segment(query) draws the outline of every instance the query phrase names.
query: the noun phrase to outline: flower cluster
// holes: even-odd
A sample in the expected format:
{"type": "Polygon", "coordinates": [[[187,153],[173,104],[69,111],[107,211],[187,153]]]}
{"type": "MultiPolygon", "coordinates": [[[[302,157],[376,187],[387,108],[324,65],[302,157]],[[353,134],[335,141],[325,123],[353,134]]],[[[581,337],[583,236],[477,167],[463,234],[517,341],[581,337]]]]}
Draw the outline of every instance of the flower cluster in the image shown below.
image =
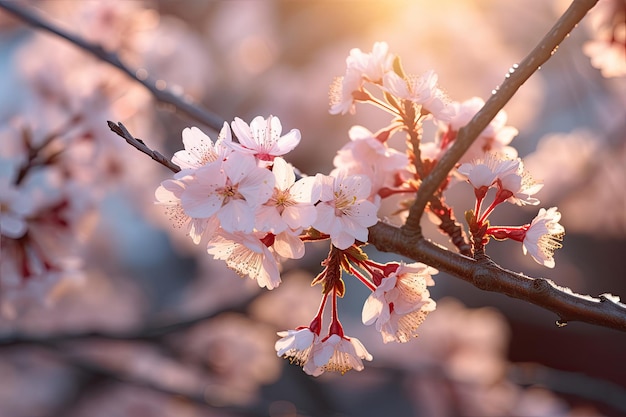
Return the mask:
{"type": "Polygon", "coordinates": [[[484,158],[478,159],[470,163],[463,164],[458,168],[458,172],[466,176],[468,181],[474,188],[476,202],[474,210],[469,213],[468,220],[476,248],[480,250],[487,243],[489,236],[499,240],[510,239],[522,242],[524,255],[529,253],[536,262],[550,268],[556,266],[553,257],[554,251],[562,246],[560,242],[564,234],[564,227],[558,223],[561,217],[555,206],[548,210],[542,209],[531,223],[520,227],[506,226],[490,226],[487,218],[498,205],[506,201],[513,204],[522,205],[537,205],[540,201],[532,196],[541,189],[543,185],[535,182],[524,168],[521,159],[501,159],[493,154],[487,154],[484,158]],[[492,202],[481,214],[482,204],[490,188],[495,188],[496,192],[492,202]]]}
{"type": "MultiPolygon", "coordinates": [[[[206,245],[207,252],[241,275],[255,280],[261,288],[274,289],[281,283],[281,263],[283,259],[299,259],[304,255],[306,242],[330,240],[330,251],[322,263],[323,269],[311,283],[323,287],[319,309],[309,324],[281,332],[275,346],[278,354],[303,367],[306,374],[317,375],[329,371],[345,372],[351,369],[363,370],[363,360],[371,360],[372,356],[358,339],[346,335],[339,319],[337,303],[346,290],[342,274],[350,274],[371,291],[363,307],[362,320],[365,325],[375,325],[384,342],[406,342],[416,336],[420,325],[436,306],[427,288],[435,284],[431,276],[439,271],[420,263],[376,263],[359,248],[368,242],[368,229],[384,216],[381,209],[384,200],[394,195],[413,198],[421,182],[454,141],[460,128],[472,118],[485,102],[476,98],[461,103],[449,101],[437,84],[437,76],[432,70],[420,76],[406,74],[386,43],[375,43],[371,54],[354,48],[347,59],[346,73],[331,86],[330,112],[334,114],[355,113],[357,102],[370,104],[393,115],[390,124],[374,132],[362,126],[353,126],[349,132],[350,141],[339,150],[334,160],[335,169],[328,175],[302,176],[283,158],[300,143],[300,131],[293,129],[283,136],[281,121],[276,117],[256,117],[248,124],[237,117],[229,126],[226,122],[215,142],[197,128],[187,128],[182,133],[185,149],[176,153],[173,160],[182,170],[164,181],[156,192],[157,203],[164,206],[176,227],[184,227],[194,243],[206,245]],[[398,150],[389,146],[388,139],[397,132],[406,134],[406,149],[398,150]],[[423,124],[430,120],[438,130],[434,140],[423,143],[423,124]],[[321,330],[328,304],[330,320],[326,333],[321,330]]],[[[454,175],[465,175],[476,191],[476,208],[468,218],[473,247],[465,238],[445,201],[444,193],[451,181],[445,182],[430,201],[429,210],[441,223],[440,228],[465,255],[480,255],[490,237],[498,239],[510,238],[522,242],[524,251],[546,266],[554,267],[553,252],[560,244],[563,228],[558,223],[560,215],[555,208],[542,212],[531,224],[516,228],[490,227],[487,218],[496,206],[506,201],[516,205],[537,205],[538,201],[534,196],[541,188],[525,170],[515,150],[508,145],[517,133],[515,128],[506,125],[506,113],[500,112],[465,155],[454,175]],[[494,201],[482,212],[483,201],[491,187],[496,190],[494,201]]],[[[393,205],[393,213],[406,211],[411,201],[393,205]]]]}
{"type": "Polygon", "coordinates": [[[273,289],[280,284],[280,259],[300,259],[304,254],[304,241],[311,234],[310,227],[330,238],[337,248],[346,249],[357,240],[367,241],[367,227],[376,223],[376,205],[368,200],[370,185],[368,177],[337,172],[334,176],[321,175],[297,178],[293,167],[282,158],[300,142],[300,132],[294,129],[282,136],[281,120],[272,116],[265,119],[260,116],[253,119],[249,125],[238,118],[233,121],[232,130],[237,136],[238,142],[233,141],[230,127],[225,123],[215,144],[197,128],[185,129],[183,133],[184,150],[176,153],[172,160],[183,168],[174,177],[163,182],[156,192],[157,203],[165,206],[175,226],[184,227],[195,243],[206,242],[208,253],[221,260],[241,275],[256,280],[259,286],[273,289]]]}

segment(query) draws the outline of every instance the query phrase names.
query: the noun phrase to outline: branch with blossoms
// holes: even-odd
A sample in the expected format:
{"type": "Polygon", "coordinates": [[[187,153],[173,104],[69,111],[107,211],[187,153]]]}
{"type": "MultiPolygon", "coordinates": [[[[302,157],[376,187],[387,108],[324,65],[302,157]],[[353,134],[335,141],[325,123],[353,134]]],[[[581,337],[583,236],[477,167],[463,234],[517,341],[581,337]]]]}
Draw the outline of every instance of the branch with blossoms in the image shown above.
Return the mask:
{"type": "Polygon", "coordinates": [[[311,283],[322,287],[319,308],[309,323],[279,333],[275,351],[316,377],[326,371],[363,370],[363,360],[373,359],[359,339],[347,335],[340,320],[339,300],[346,293],[345,276],[354,278],[372,292],[363,305],[362,320],[365,325],[374,325],[384,341],[404,343],[416,336],[420,325],[437,307],[427,288],[436,284],[432,276],[443,270],[484,290],[495,291],[536,304],[556,313],[561,325],[571,321],[582,321],[626,331],[626,307],[614,296],[591,297],[578,295],[545,279],[527,277],[502,269],[487,256],[487,247],[494,241],[508,239],[520,242],[523,251],[540,264],[553,269],[555,251],[560,248],[564,230],[557,207],[541,208],[532,222],[522,225],[491,225],[490,215],[502,205],[539,205],[535,195],[543,186],[535,182],[510,143],[518,130],[506,124],[506,115],[501,109],[527,79],[545,62],[596,1],[576,0],[528,57],[510,69],[505,80],[486,103],[477,97],[461,102],[450,101],[438,86],[438,77],[432,70],[422,75],[409,75],[385,42],[376,43],[369,54],[354,48],[346,61],[346,73],[331,86],[331,114],[355,113],[357,105],[372,105],[391,116],[389,123],[374,132],[356,125],[348,133],[350,140],[334,158],[335,169],[331,173],[299,176],[285,158],[302,140],[297,128],[283,134],[282,123],[276,116],[259,116],[248,122],[236,117],[231,124],[224,123],[215,141],[194,126],[181,132],[185,150],[177,151],[170,162],[130,134],[122,125],[109,122],[110,128],[127,142],[174,172],[173,177],[162,182],[155,192],[156,203],[162,206],[175,227],[182,228],[195,244],[205,246],[208,254],[270,291],[281,284],[281,265],[285,259],[302,259],[307,242],[330,240],[328,256],[321,262],[322,270],[311,283]],[[449,190],[461,181],[474,188],[474,208],[463,214],[468,229],[460,223],[445,198],[449,190]],[[423,236],[419,221],[428,212],[459,253],[433,244],[423,236]],[[417,261],[380,263],[372,259],[360,248],[370,242],[380,251],[393,252],[417,261]],[[389,146],[390,137],[403,134],[406,146],[399,150],[389,146]],[[389,212],[380,204],[394,197],[404,199],[389,212]],[[424,137],[424,124],[433,124],[438,131],[434,138],[424,137]],[[399,217],[401,226],[389,224],[399,217]]]}

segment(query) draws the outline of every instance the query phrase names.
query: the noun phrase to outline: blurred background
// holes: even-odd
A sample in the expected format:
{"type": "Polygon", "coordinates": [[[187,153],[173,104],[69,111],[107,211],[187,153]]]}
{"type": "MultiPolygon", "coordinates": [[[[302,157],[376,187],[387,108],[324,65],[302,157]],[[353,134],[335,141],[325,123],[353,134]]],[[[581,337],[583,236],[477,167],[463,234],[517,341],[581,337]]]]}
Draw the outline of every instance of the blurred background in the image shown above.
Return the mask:
{"type": "MultiPolygon", "coordinates": [[[[304,260],[285,263],[282,286],[270,293],[242,279],[189,240],[154,203],[154,189],[172,173],[124,143],[107,129],[106,120],[122,121],[134,135],[167,156],[182,148],[181,130],[197,125],[214,139],[217,133],[155,101],[141,85],[63,40],[34,30],[0,9],[0,146],[3,176],[22,155],[26,130],[35,144],[54,131],[64,151],[57,170],[39,181],[71,198],[72,224],[63,239],[49,244],[58,258],[81,262],[81,267],[44,285],[30,281],[3,291],[0,324],[0,417],[71,416],[515,416],[626,416],[626,337],[620,332],[577,322],[558,329],[554,314],[500,294],[484,292],[454,277],[438,274],[431,294],[439,306],[423,324],[420,337],[404,345],[383,345],[379,333],[360,324],[360,311],[368,292],[347,278],[348,293],[339,306],[347,334],[360,338],[375,358],[360,372],[312,378],[274,353],[275,332],[308,324],[319,304],[319,287],[310,287],[328,247],[311,245],[304,260]]],[[[369,52],[375,41],[386,41],[408,71],[419,75],[433,68],[450,99],[460,101],[476,96],[486,99],[511,67],[528,53],[567,7],[568,2],[535,0],[522,2],[480,1],[237,1],[168,0],[152,1],[53,1],[15,1],[67,30],[116,53],[143,78],[147,74],[172,91],[196,101],[225,119],[279,116],[284,130],[300,129],[303,141],[287,158],[305,174],[329,173],[335,153],[348,139],[347,130],[356,123],[374,131],[389,124],[389,115],[357,104],[357,115],[333,116],[328,113],[328,85],[345,71],[345,58],[354,46],[369,52]]],[[[582,294],[626,294],[626,77],[589,59],[604,23],[626,7],[623,1],[603,1],[565,41],[551,60],[524,85],[506,107],[508,123],[521,132],[513,141],[532,176],[546,184],[538,196],[543,207],[559,206],[567,233],[553,270],[538,266],[512,242],[493,242],[487,252],[502,267],[536,277],[543,276],[582,294]]],[[[492,223],[517,225],[531,222],[537,208],[508,207],[494,212],[492,223]]],[[[471,187],[456,185],[446,196],[459,217],[473,204],[471,187]]],[[[449,242],[431,226],[428,237],[446,246],[449,242]]],[[[381,262],[399,258],[369,250],[370,256],[381,262]]],[[[13,256],[4,239],[0,260],[13,256]]]]}

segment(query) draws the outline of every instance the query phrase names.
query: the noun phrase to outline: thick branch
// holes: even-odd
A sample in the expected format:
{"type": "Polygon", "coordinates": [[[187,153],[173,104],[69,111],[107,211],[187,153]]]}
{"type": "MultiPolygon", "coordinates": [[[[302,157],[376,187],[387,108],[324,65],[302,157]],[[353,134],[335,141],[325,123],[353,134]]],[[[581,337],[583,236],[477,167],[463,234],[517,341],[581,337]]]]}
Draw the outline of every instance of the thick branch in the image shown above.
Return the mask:
{"type": "Polygon", "coordinates": [[[487,101],[483,107],[466,126],[460,129],[456,139],[450,149],[446,152],[433,170],[423,181],[417,194],[416,200],[409,212],[405,227],[418,235],[422,234],[419,223],[425,208],[430,199],[462,156],[485,128],[531,75],[554,54],[559,45],[592,7],[596,4],[598,0],[574,0],[572,4],[539,43],[517,67],[511,69],[504,80],[487,101]]]}
{"type": "Polygon", "coordinates": [[[188,98],[177,95],[164,88],[160,88],[155,80],[149,77],[145,78],[138,78],[136,70],[131,69],[120,60],[117,54],[107,51],[99,45],[89,42],[76,35],[62,29],[33,12],[28,10],[15,1],[0,0],[0,7],[32,26],[46,31],[65,39],[103,61],[107,62],[119,69],[131,78],[144,86],[157,100],[174,106],[177,110],[198,121],[218,131],[222,128],[224,121],[221,117],[207,110],[192,102],[188,98]]]}
{"type": "Polygon", "coordinates": [[[432,266],[470,283],[483,290],[502,293],[514,298],[526,301],[556,313],[559,318],[558,323],[566,323],[572,321],[580,321],[620,330],[626,332],[626,305],[615,301],[609,296],[602,295],[598,298],[576,294],[567,289],[558,286],[552,281],[542,278],[532,278],[506,270],[491,262],[478,261],[452,252],[421,237],[416,238],[410,231],[379,222],[369,229],[369,241],[381,251],[392,252],[432,266]]]}

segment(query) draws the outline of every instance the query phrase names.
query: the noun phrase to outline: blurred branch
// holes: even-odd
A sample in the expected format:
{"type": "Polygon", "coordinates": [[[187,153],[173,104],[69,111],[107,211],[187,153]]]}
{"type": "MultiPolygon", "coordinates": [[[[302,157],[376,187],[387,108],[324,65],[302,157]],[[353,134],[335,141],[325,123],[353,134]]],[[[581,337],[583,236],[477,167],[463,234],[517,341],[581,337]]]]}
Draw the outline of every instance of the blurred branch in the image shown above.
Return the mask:
{"type": "Polygon", "coordinates": [[[205,321],[214,318],[223,313],[245,313],[248,306],[265,292],[259,290],[253,294],[233,305],[229,307],[211,311],[192,317],[176,321],[166,324],[148,325],[143,328],[124,332],[108,332],[92,331],[70,332],[51,334],[37,334],[17,333],[0,336],[0,347],[4,347],[27,344],[47,346],[48,344],[75,340],[98,339],[129,341],[148,341],[161,338],[166,335],[187,329],[205,321]]]}
{"type": "Polygon", "coordinates": [[[116,124],[110,121],[106,121],[110,129],[119,136],[125,139],[127,143],[134,147],[143,153],[149,156],[157,162],[163,165],[175,173],[179,172],[181,170],[179,166],[173,163],[157,151],[152,150],[140,139],[133,137],[123,124],[120,121],[116,124]]]}
{"type": "Polygon", "coordinates": [[[570,6],[533,50],[517,66],[510,69],[501,85],[495,89],[493,93],[482,108],[467,125],[460,129],[456,139],[451,147],[442,157],[430,174],[423,181],[417,193],[416,201],[410,209],[406,223],[403,227],[421,236],[420,220],[425,208],[431,197],[437,190],[458,161],[480,134],[517,91],[556,51],[559,45],[594,5],[599,0],[574,0],[570,6]]]}
{"type": "Polygon", "coordinates": [[[599,298],[573,293],[570,289],[557,286],[553,281],[543,278],[533,278],[504,269],[494,263],[488,258],[477,260],[455,253],[433,243],[404,229],[380,222],[369,229],[369,242],[382,251],[395,253],[429,265],[470,283],[482,290],[501,293],[540,306],[557,314],[559,318],[556,324],[563,325],[571,321],[579,321],[624,331],[626,331],[626,305],[616,301],[609,295],[600,295],[599,298]]]}
{"type": "Polygon", "coordinates": [[[612,382],[600,379],[581,373],[564,371],[551,368],[535,363],[519,363],[509,366],[509,377],[515,382],[521,385],[539,385],[555,392],[572,395],[606,405],[611,407],[620,413],[626,414],[626,404],[623,399],[626,398],[626,389],[612,382]]]}
{"type": "Polygon", "coordinates": [[[137,71],[130,68],[121,61],[117,54],[107,51],[101,46],[90,42],[57,26],[15,1],[0,0],[0,7],[33,27],[47,31],[68,41],[87,52],[119,69],[132,79],[143,85],[159,101],[172,105],[175,109],[219,132],[225,122],[221,117],[201,107],[187,98],[173,93],[165,88],[160,88],[155,80],[149,77],[143,78],[137,77],[137,71]]]}
{"type": "Polygon", "coordinates": [[[269,406],[260,400],[255,405],[250,407],[221,405],[218,406],[210,404],[202,392],[182,392],[158,383],[154,381],[104,366],[94,361],[82,358],[67,352],[63,347],[49,342],[46,346],[53,351],[68,365],[82,372],[115,381],[148,389],[163,394],[178,398],[184,399],[191,403],[209,410],[231,413],[239,416],[252,417],[261,417],[265,415],[269,406]]]}

